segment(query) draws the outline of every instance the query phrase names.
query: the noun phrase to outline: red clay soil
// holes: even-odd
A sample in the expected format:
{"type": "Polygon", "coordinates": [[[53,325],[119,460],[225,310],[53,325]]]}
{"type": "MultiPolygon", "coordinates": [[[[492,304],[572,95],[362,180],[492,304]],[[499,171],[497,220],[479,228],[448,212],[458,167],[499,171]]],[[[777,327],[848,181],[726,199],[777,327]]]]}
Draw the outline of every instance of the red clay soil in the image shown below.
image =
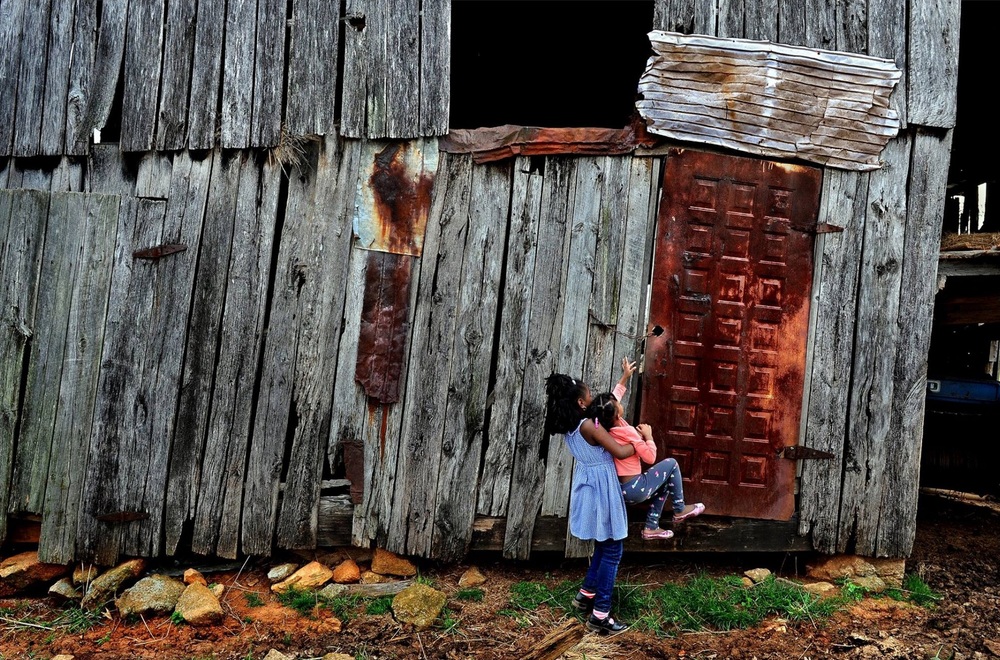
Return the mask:
{"type": "MultiPolygon", "coordinates": [[[[509,607],[510,585],[520,581],[537,581],[552,585],[582,577],[584,562],[541,558],[528,565],[479,555],[463,565],[422,566],[422,575],[448,594],[450,615],[458,624],[447,632],[440,626],[418,633],[396,622],[390,614],[367,614],[360,607],[339,623],[327,609],[304,616],[278,603],[270,592],[264,573],[266,566],[208,576],[227,587],[223,599],[226,616],[222,624],[204,629],[174,624],[166,616],[127,623],[111,612],[83,633],[71,633],[60,627],[45,629],[61,609],[48,598],[0,600],[0,659],[45,658],[68,653],[78,660],[123,658],[258,660],[273,648],[293,658],[318,658],[329,652],[345,653],[360,659],[503,659],[523,657],[566,616],[562,610],[543,607],[519,619],[500,613],[509,607]],[[482,602],[454,599],[459,576],[474,562],[487,578],[482,602]],[[255,592],[264,605],[251,606],[245,593],[255,592]],[[34,623],[38,628],[16,624],[11,621],[34,623]]],[[[795,623],[772,619],[745,631],[691,633],[668,637],[632,630],[609,640],[590,635],[563,657],[575,660],[610,658],[732,658],[755,659],[818,658],[1000,658],[1000,542],[996,512],[930,498],[921,500],[917,544],[906,571],[918,573],[942,598],[936,607],[924,608],[886,598],[867,598],[824,621],[795,623]]],[[[633,557],[624,560],[618,583],[653,585],[669,581],[680,582],[696,574],[729,575],[762,566],[792,578],[808,558],[770,555],[683,556],[633,557]]]]}

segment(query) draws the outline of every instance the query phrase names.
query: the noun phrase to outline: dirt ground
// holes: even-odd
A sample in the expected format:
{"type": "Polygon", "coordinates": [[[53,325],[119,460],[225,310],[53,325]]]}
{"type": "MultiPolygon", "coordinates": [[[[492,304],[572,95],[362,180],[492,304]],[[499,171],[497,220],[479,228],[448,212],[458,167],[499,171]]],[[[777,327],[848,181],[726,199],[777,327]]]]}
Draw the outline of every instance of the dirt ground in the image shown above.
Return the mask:
{"type": "MultiPolygon", "coordinates": [[[[544,606],[524,617],[514,618],[501,612],[509,607],[510,585],[519,581],[538,581],[553,586],[564,580],[579,580],[586,565],[580,561],[541,558],[525,564],[504,561],[494,556],[474,556],[460,566],[422,566],[422,575],[453,597],[461,574],[473,563],[486,575],[485,598],[480,603],[449,598],[448,607],[455,625],[448,632],[439,627],[416,633],[395,622],[390,614],[365,614],[363,608],[342,622],[339,633],[327,610],[307,617],[279,604],[269,592],[264,565],[208,576],[227,587],[224,598],[225,622],[209,629],[178,625],[163,617],[128,623],[109,613],[84,632],[71,633],[64,628],[45,625],[59,606],[49,599],[0,600],[0,659],[49,658],[58,654],[73,654],[77,660],[131,658],[259,660],[272,648],[295,658],[318,658],[329,652],[346,653],[358,659],[398,659],[521,658],[565,617],[563,610],[544,606]],[[246,593],[256,592],[264,603],[251,608],[246,593]],[[13,620],[38,622],[36,627],[13,624],[13,620]]],[[[875,658],[965,659],[1000,657],[1000,537],[997,512],[924,496],[921,501],[916,545],[906,571],[918,573],[942,598],[936,606],[924,608],[886,598],[866,598],[824,621],[794,623],[772,618],[751,629],[728,632],[699,632],[666,637],[634,630],[610,639],[589,635],[564,657],[574,660],[612,658],[740,658],[744,659],[875,658]]],[[[749,568],[765,567],[791,578],[803,570],[808,557],[745,555],[625,556],[618,583],[650,585],[682,581],[701,572],[716,576],[738,574],[749,568]]]]}

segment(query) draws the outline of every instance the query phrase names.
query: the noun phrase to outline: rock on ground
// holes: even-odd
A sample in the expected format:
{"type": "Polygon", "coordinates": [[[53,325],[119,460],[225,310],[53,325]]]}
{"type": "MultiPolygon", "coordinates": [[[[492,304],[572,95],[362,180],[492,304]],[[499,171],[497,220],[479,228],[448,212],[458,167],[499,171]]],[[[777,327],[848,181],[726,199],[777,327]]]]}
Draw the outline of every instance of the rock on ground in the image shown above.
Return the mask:
{"type": "Polygon", "coordinates": [[[335,567],[333,571],[333,581],[340,584],[346,584],[359,582],[361,575],[360,569],[356,562],[348,558],[335,567]]]}
{"type": "Polygon", "coordinates": [[[808,592],[823,597],[821,596],[831,595],[837,592],[837,587],[832,583],[824,581],[818,581],[820,582],[811,583],[802,585],[803,589],[808,592]]]}
{"type": "Polygon", "coordinates": [[[852,583],[872,593],[880,593],[884,592],[886,588],[886,584],[880,577],[874,576],[868,577],[856,577],[851,579],[851,583],[852,583]]]}
{"type": "Polygon", "coordinates": [[[115,594],[123,584],[138,577],[145,570],[146,562],[142,559],[134,559],[125,562],[100,575],[92,581],[89,588],[81,601],[81,608],[90,609],[99,607],[113,599],[115,594]]]}
{"type": "Polygon", "coordinates": [[[208,585],[206,578],[197,570],[193,568],[189,568],[184,571],[183,578],[184,584],[192,584],[197,582],[206,586],[208,585]]]}
{"type": "Polygon", "coordinates": [[[0,562],[0,598],[16,594],[32,586],[53,580],[69,573],[66,565],[44,563],[39,561],[37,551],[19,553],[0,562]]]}
{"type": "Polygon", "coordinates": [[[429,627],[441,613],[446,601],[446,594],[427,585],[417,583],[405,589],[395,596],[392,602],[392,608],[395,618],[400,622],[414,625],[417,630],[423,630],[429,627]]]}
{"type": "Polygon", "coordinates": [[[475,587],[481,585],[487,581],[485,577],[477,567],[473,566],[466,570],[460,578],[458,583],[460,588],[466,588],[475,587]]]}
{"type": "Polygon", "coordinates": [[[320,587],[327,582],[333,577],[333,572],[329,568],[322,564],[314,561],[304,566],[295,572],[283,581],[276,584],[272,585],[271,589],[276,593],[281,593],[293,586],[298,589],[308,589],[320,587]]]}
{"type": "Polygon", "coordinates": [[[152,575],[141,579],[123,593],[116,601],[117,609],[122,616],[154,614],[168,614],[173,611],[181,595],[185,590],[185,585],[176,579],[162,575],[152,575]]]}
{"type": "Polygon", "coordinates": [[[49,587],[48,591],[48,595],[67,600],[78,600],[82,598],[82,593],[74,587],[71,578],[62,578],[49,587]]]}
{"type": "Polygon", "coordinates": [[[222,619],[223,611],[218,600],[205,585],[195,583],[187,586],[177,602],[175,611],[183,617],[186,622],[193,626],[202,626],[215,624],[222,619]]]}
{"type": "Polygon", "coordinates": [[[380,549],[376,549],[371,564],[371,570],[376,573],[383,575],[392,575],[402,577],[411,577],[417,574],[417,570],[414,564],[408,560],[393,553],[380,549]]]}
{"type": "Polygon", "coordinates": [[[763,568],[757,568],[745,571],[744,575],[748,578],[755,584],[757,584],[763,581],[772,574],[769,569],[763,568]]]}
{"type": "Polygon", "coordinates": [[[284,654],[280,652],[275,649],[271,649],[264,657],[263,660],[291,660],[290,656],[284,654]]]}
{"type": "Polygon", "coordinates": [[[100,572],[98,568],[92,564],[81,564],[74,567],[72,574],[72,579],[73,585],[78,587],[83,586],[92,581],[98,576],[100,572]]]}
{"type": "Polygon", "coordinates": [[[355,660],[356,656],[342,653],[328,653],[322,656],[321,660],[355,660]]]}
{"type": "Polygon", "coordinates": [[[360,584],[378,584],[389,583],[393,581],[392,578],[381,575],[372,571],[365,571],[360,577],[360,584]]]}
{"type": "Polygon", "coordinates": [[[272,568],[267,574],[267,578],[273,583],[275,583],[283,581],[291,575],[298,569],[298,565],[293,563],[284,563],[272,568]]]}
{"type": "Polygon", "coordinates": [[[811,564],[807,565],[807,575],[814,579],[828,581],[835,581],[842,578],[867,577],[876,575],[876,568],[865,558],[852,555],[836,555],[828,557],[824,557],[811,564]]]}

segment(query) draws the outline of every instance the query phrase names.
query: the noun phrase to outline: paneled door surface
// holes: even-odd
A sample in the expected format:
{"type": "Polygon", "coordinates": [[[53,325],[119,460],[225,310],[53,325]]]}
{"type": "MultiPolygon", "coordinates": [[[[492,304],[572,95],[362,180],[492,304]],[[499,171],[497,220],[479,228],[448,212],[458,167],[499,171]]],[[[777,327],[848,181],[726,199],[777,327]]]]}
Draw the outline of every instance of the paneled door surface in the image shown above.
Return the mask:
{"type": "Polygon", "coordinates": [[[659,457],[672,456],[681,464],[687,502],[703,501],[711,514],[787,521],[794,512],[795,461],[779,457],[783,447],[797,444],[802,401],[813,252],[821,178],[819,169],[756,159],[679,149],[667,155],[658,220],[650,308],[651,335],[647,340],[641,420],[652,425],[659,457]]]}

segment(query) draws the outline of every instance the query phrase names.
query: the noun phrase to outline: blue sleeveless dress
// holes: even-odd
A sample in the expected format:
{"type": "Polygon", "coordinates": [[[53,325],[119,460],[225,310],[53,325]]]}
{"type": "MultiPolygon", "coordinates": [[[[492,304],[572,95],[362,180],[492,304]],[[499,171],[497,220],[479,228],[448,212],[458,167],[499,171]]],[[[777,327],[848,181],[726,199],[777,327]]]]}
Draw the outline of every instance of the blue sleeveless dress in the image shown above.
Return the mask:
{"type": "Polygon", "coordinates": [[[571,534],[579,539],[600,541],[624,539],[627,535],[627,524],[626,507],[612,457],[603,447],[588,444],[580,432],[582,421],[575,430],[565,435],[565,440],[575,460],[571,488],[569,521],[571,534]]]}

